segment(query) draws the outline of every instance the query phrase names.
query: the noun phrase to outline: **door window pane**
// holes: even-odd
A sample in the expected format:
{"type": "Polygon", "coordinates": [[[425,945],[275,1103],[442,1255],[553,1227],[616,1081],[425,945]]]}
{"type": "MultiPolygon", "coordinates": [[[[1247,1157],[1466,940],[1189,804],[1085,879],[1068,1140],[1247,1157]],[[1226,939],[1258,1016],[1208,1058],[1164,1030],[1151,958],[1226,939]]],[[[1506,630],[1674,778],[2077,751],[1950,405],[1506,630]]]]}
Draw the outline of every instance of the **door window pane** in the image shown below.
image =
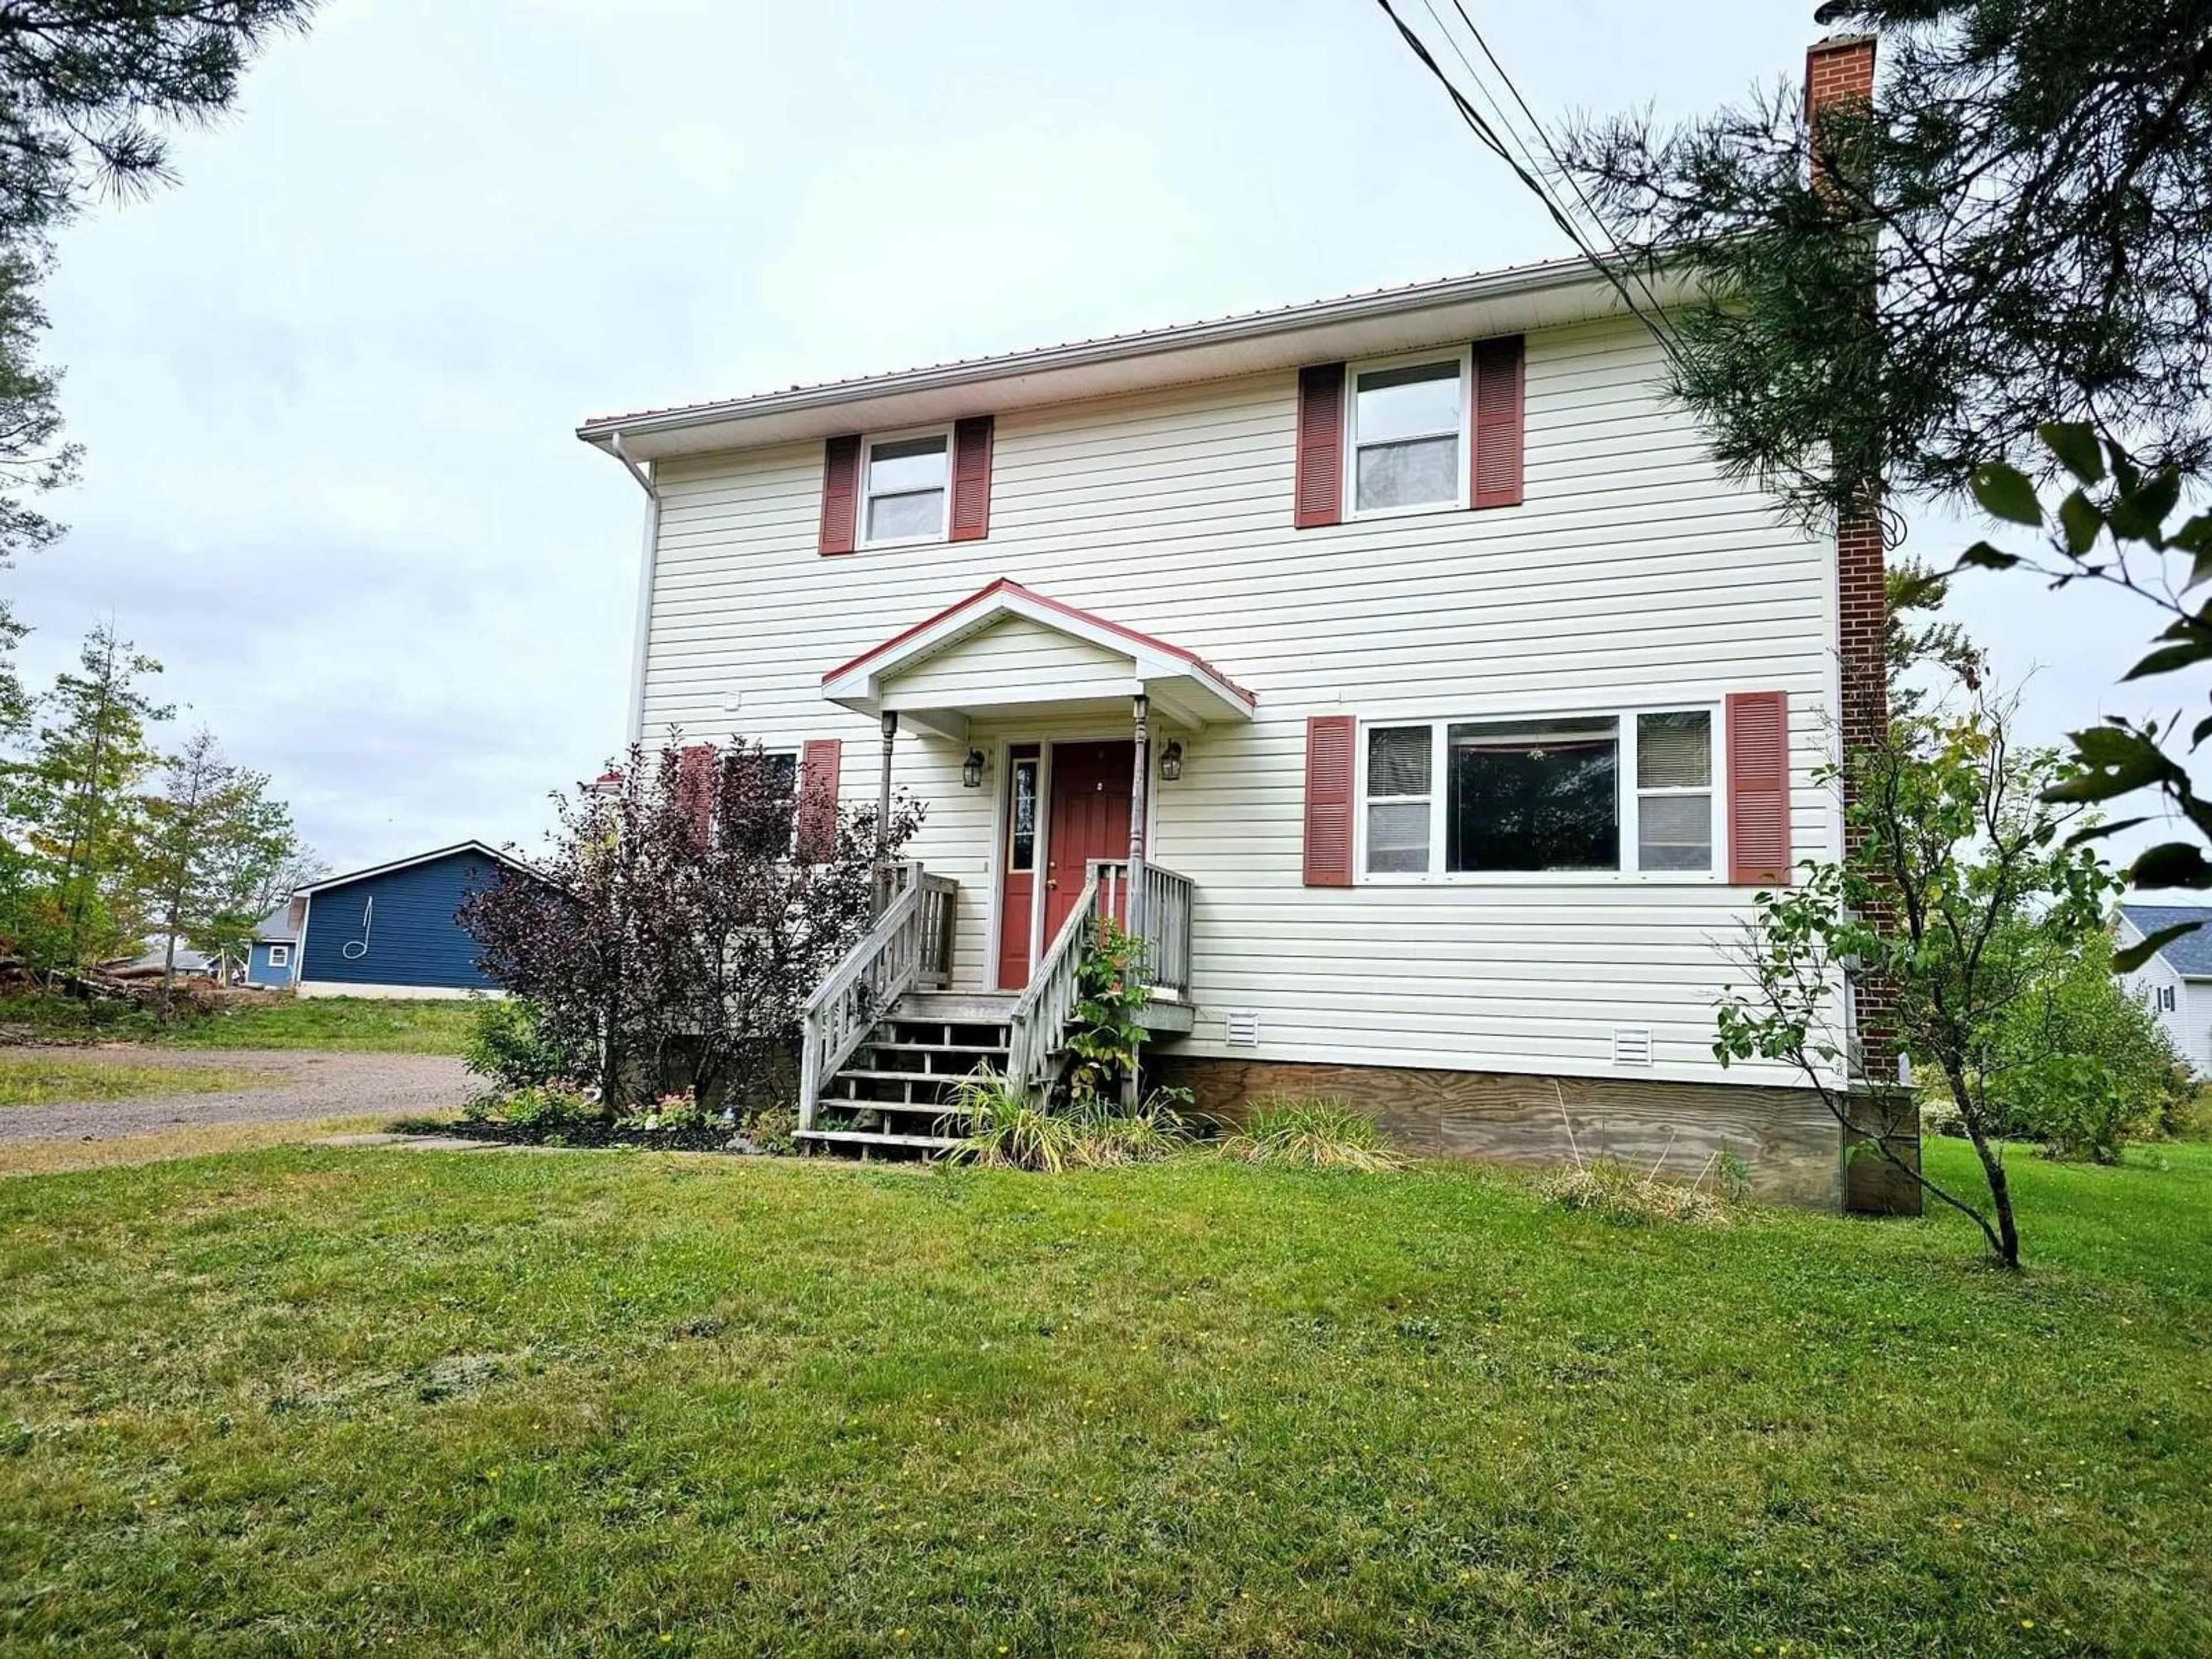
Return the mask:
{"type": "Polygon", "coordinates": [[[1620,867],[1618,722],[1610,718],[1532,722],[1457,723],[1449,727],[1447,787],[1447,869],[1453,871],[1611,870],[1620,867]]]}
{"type": "Polygon", "coordinates": [[[1034,869],[1036,842],[1038,761],[1026,757],[1013,762],[1010,861],[1012,870],[1024,872],[1034,869]]]}

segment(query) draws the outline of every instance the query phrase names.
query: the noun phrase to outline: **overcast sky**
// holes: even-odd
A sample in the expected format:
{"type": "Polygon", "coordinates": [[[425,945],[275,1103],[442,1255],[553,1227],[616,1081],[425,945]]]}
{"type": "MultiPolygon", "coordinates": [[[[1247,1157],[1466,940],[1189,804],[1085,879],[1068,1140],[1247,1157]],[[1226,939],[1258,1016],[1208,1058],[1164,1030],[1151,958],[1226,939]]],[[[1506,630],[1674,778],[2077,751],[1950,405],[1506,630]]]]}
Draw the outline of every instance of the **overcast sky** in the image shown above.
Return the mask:
{"type": "MultiPolygon", "coordinates": [[[[341,869],[471,837],[534,843],[548,821],[545,792],[593,772],[623,739],[642,497],[615,463],[574,441],[580,418],[1203,317],[1564,254],[1566,245],[1501,166],[1479,149],[1370,0],[950,0],[777,5],[696,0],[328,0],[310,33],[282,41],[251,70],[234,116],[175,143],[176,188],[88,216],[64,234],[48,297],[70,433],[87,447],[83,481],[55,503],[71,535],[13,572],[28,681],[43,684],[101,614],[167,665],[165,691],[278,784],[316,848],[341,869]]],[[[1540,115],[1643,106],[1683,116],[1801,71],[1811,0],[1555,0],[1539,7],[1468,5],[1540,115]]],[[[2131,703],[2108,690],[2150,629],[2116,601],[2045,596],[2023,578],[1972,581],[1960,607],[2009,679],[2027,677],[2030,726],[2043,738],[2131,703]]],[[[1939,555],[1960,532],[1923,525],[1914,544],[1939,555]]]]}

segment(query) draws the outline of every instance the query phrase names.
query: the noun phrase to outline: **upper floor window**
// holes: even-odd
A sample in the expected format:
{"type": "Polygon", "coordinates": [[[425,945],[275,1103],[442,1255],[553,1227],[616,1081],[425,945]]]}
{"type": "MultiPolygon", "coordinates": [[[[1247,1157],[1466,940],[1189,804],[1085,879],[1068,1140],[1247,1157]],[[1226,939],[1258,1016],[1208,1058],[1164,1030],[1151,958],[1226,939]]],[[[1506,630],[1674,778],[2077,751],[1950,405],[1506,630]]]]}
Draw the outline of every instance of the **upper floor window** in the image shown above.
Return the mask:
{"type": "Polygon", "coordinates": [[[871,439],[866,442],[862,467],[861,516],[863,545],[874,546],[896,543],[936,541],[946,538],[950,483],[951,434],[943,430],[871,439]]]}
{"type": "Polygon", "coordinates": [[[1464,505],[1468,498],[1466,352],[1442,359],[1350,368],[1349,470],[1354,513],[1370,514],[1464,505]]]}

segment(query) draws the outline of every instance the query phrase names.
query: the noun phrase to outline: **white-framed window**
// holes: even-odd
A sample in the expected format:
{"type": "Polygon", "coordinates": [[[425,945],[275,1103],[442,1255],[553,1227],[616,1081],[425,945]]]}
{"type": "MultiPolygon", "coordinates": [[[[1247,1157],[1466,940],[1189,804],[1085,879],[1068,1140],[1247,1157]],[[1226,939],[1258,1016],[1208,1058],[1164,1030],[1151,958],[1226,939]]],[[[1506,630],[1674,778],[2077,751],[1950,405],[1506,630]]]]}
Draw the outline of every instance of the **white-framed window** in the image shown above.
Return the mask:
{"type": "Polygon", "coordinates": [[[2175,1012],[2177,1006],[2176,988],[2169,984],[2156,988],[2156,1008],[2158,1012],[2168,1013],[2175,1012]]]}
{"type": "Polygon", "coordinates": [[[1711,705],[1506,718],[1376,720],[1364,723],[1360,750],[1357,833],[1359,879],[1376,882],[1638,877],[1691,880],[1714,880],[1725,870],[1717,780],[1723,775],[1719,720],[1711,705]]]}
{"type": "Polygon", "coordinates": [[[1464,506],[1468,500],[1470,352],[1415,355],[1346,367],[1346,498],[1354,518],[1421,512],[1464,506]]]}
{"type": "Polygon", "coordinates": [[[859,508],[859,546],[872,547],[941,541],[946,538],[951,492],[951,430],[948,426],[869,436],[863,443],[859,508]]]}
{"type": "Polygon", "coordinates": [[[271,945],[268,952],[268,965],[272,968],[283,968],[289,966],[290,947],[285,945],[271,945]]]}

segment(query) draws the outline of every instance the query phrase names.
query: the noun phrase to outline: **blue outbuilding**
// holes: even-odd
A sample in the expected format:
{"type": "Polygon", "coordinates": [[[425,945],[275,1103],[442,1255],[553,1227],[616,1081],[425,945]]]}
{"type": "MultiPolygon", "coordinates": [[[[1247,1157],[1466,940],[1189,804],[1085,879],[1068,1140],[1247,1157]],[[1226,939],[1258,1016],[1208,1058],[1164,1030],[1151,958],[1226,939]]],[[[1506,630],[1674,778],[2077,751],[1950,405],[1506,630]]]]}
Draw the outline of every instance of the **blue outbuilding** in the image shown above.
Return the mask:
{"type": "Polygon", "coordinates": [[[305,899],[296,896],[261,920],[253,930],[246,965],[245,984],[261,988],[285,988],[294,984],[296,973],[299,925],[304,913],[305,899]]]}
{"type": "Polygon", "coordinates": [[[296,986],[301,995],[434,997],[499,990],[477,966],[479,946],[459,926],[456,913],[468,893],[494,883],[502,867],[532,873],[521,862],[481,842],[472,841],[312,884],[295,896],[306,901],[296,953],[296,986]]]}

